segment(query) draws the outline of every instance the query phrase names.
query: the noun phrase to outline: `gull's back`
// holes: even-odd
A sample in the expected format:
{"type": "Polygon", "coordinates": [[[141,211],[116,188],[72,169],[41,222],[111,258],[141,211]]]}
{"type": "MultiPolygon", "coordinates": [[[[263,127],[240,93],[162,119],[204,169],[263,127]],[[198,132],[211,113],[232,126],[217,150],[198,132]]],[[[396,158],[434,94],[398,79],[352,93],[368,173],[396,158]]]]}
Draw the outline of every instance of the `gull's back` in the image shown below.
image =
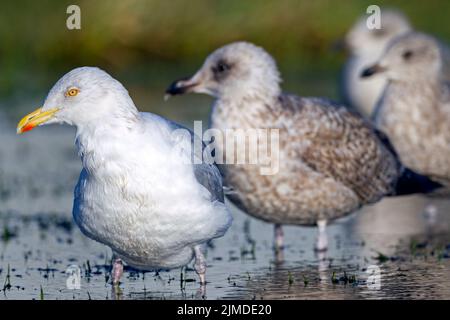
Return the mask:
{"type": "Polygon", "coordinates": [[[375,202],[385,195],[394,193],[396,182],[400,173],[400,166],[394,155],[386,148],[370,125],[359,116],[350,112],[348,109],[321,98],[302,98],[292,95],[283,94],[270,104],[254,102],[250,105],[215,105],[212,116],[212,126],[219,128],[270,128],[279,129],[279,170],[276,174],[264,176],[260,174],[259,165],[238,165],[228,164],[221,167],[225,184],[233,187],[233,193],[228,196],[236,205],[246,212],[266,221],[285,224],[313,224],[322,219],[336,219],[354,211],[362,205],[375,202]]]}
{"type": "Polygon", "coordinates": [[[304,144],[304,147],[299,149],[299,156],[301,160],[316,172],[340,182],[358,195],[361,205],[376,202],[383,196],[394,192],[400,168],[400,164],[393,153],[387,148],[371,125],[359,116],[351,112],[345,107],[323,98],[303,98],[293,95],[282,95],[281,102],[287,123],[286,127],[290,137],[289,141],[294,145],[304,144]]]}

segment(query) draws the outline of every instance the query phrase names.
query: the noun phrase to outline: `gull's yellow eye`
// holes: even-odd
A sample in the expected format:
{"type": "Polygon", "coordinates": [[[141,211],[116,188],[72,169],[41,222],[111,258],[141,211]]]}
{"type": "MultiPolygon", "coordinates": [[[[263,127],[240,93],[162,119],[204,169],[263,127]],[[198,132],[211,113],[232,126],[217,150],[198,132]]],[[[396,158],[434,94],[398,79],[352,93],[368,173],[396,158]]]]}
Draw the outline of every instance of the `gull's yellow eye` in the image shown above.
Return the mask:
{"type": "Polygon", "coordinates": [[[73,88],[69,89],[66,93],[66,96],[70,96],[71,97],[75,96],[79,93],[79,89],[75,88],[73,88]]]}

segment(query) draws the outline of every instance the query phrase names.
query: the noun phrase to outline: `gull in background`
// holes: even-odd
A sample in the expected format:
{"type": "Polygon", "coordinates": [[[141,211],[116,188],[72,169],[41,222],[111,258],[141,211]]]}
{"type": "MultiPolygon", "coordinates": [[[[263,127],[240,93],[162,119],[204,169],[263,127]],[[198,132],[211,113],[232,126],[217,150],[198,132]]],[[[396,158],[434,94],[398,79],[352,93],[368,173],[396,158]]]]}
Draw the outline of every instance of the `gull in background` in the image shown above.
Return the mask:
{"type": "MultiPolygon", "coordinates": [[[[17,132],[21,133],[31,130],[37,126],[55,123],[65,123],[76,127],[76,144],[83,166],[74,194],[73,215],[75,221],[85,235],[111,248],[115,257],[112,274],[113,284],[118,284],[123,271],[122,260],[131,266],[143,270],[176,268],[186,265],[195,257],[194,267],[200,278],[200,283],[205,284],[206,261],[204,255],[205,244],[212,239],[223,236],[233,220],[224,203],[221,176],[216,166],[208,164],[192,164],[184,160],[191,160],[191,133],[182,140],[173,132],[182,127],[157,115],[139,112],[122,84],[100,69],[92,67],[82,67],[73,70],[62,77],[50,91],[43,106],[23,118],[18,125],[17,132]]],[[[49,147],[42,141],[36,148],[49,147]]]]}
{"type": "Polygon", "coordinates": [[[366,15],[360,17],[348,32],[344,39],[344,45],[349,53],[349,57],[344,67],[341,79],[341,92],[346,103],[367,118],[370,118],[373,110],[386,84],[386,79],[382,77],[370,78],[361,79],[360,75],[363,70],[377,61],[383,53],[389,42],[396,37],[413,29],[412,28],[406,16],[397,10],[382,9],[381,14],[381,29],[369,29],[366,24],[368,16],[366,15]]]}
{"type": "Polygon", "coordinates": [[[430,177],[446,186],[450,186],[450,87],[446,74],[446,49],[433,37],[422,33],[412,32],[398,38],[390,45],[385,53],[376,64],[368,68],[362,73],[362,77],[376,77],[380,75],[388,79],[388,84],[374,114],[375,123],[389,138],[404,164],[419,173],[430,177]]]}

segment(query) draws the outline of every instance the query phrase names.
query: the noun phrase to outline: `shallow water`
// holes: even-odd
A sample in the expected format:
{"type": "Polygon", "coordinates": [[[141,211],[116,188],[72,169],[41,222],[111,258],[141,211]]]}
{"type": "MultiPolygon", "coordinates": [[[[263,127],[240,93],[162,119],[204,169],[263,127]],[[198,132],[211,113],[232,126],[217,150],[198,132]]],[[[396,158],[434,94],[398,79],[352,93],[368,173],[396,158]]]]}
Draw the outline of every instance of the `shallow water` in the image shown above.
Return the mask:
{"type": "Polygon", "coordinates": [[[328,230],[330,248],[326,254],[318,255],[312,250],[316,234],[315,228],[299,227],[285,227],[286,246],[282,254],[275,254],[272,248],[272,226],[248,217],[234,209],[235,221],[227,235],[215,241],[208,251],[208,264],[206,293],[199,290],[196,274],[188,267],[180,282],[180,270],[141,273],[127,268],[120,291],[113,292],[109,280],[110,250],[82,235],[71,219],[72,193],[81,166],[73,146],[74,130],[60,127],[41,128],[18,138],[7,124],[0,123],[1,146],[0,151],[0,299],[171,299],[175,298],[198,299],[423,299],[450,298],[450,200],[430,199],[418,196],[386,199],[330,226],[328,230]],[[80,289],[72,290],[67,287],[66,269],[72,265],[79,266],[81,273],[80,289]],[[377,266],[381,272],[379,290],[368,278],[367,268],[371,266],[377,266]],[[431,203],[437,208],[435,216],[425,214],[424,208],[431,203]]]}

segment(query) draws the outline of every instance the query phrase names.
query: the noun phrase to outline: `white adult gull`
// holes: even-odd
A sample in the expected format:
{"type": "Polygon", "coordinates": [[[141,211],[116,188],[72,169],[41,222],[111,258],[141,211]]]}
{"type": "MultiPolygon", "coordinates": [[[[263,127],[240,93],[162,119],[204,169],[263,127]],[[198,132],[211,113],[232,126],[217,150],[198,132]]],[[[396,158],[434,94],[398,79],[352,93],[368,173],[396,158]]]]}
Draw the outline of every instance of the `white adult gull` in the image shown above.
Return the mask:
{"type": "Polygon", "coordinates": [[[22,133],[40,125],[55,123],[65,123],[76,127],[76,144],[83,166],[74,196],[73,214],[75,221],[85,235],[110,247],[114,254],[113,283],[117,284],[123,272],[123,261],[135,268],[146,270],[155,269],[170,269],[186,265],[195,257],[194,267],[200,278],[200,283],[205,284],[206,261],[204,255],[205,244],[212,239],[223,236],[233,220],[224,204],[221,175],[215,166],[191,161],[191,132],[187,135],[173,134],[180,126],[155,114],[138,112],[126,89],[106,72],[94,67],[82,67],[73,70],[62,77],[50,91],[42,108],[24,117],[18,125],[17,132],[22,133]]]}
{"type": "MultiPolygon", "coordinates": [[[[208,56],[203,65],[192,77],[174,82],[167,90],[167,94],[180,94],[188,92],[207,93],[215,98],[211,116],[211,126],[218,130],[239,129],[279,129],[279,155],[280,171],[272,175],[261,175],[259,165],[242,165],[226,164],[219,167],[224,177],[224,185],[232,188],[234,192],[229,195],[230,200],[246,213],[265,221],[275,223],[275,247],[283,247],[282,225],[319,225],[319,235],[316,248],[323,251],[327,246],[325,227],[327,222],[348,215],[364,205],[373,203],[388,195],[421,192],[434,187],[401,165],[386,139],[361,117],[352,113],[346,108],[323,98],[307,98],[286,94],[281,91],[279,72],[274,59],[263,49],[247,42],[236,42],[218,49],[208,56]]],[[[216,144],[220,152],[226,153],[226,145],[216,144]]]]}

